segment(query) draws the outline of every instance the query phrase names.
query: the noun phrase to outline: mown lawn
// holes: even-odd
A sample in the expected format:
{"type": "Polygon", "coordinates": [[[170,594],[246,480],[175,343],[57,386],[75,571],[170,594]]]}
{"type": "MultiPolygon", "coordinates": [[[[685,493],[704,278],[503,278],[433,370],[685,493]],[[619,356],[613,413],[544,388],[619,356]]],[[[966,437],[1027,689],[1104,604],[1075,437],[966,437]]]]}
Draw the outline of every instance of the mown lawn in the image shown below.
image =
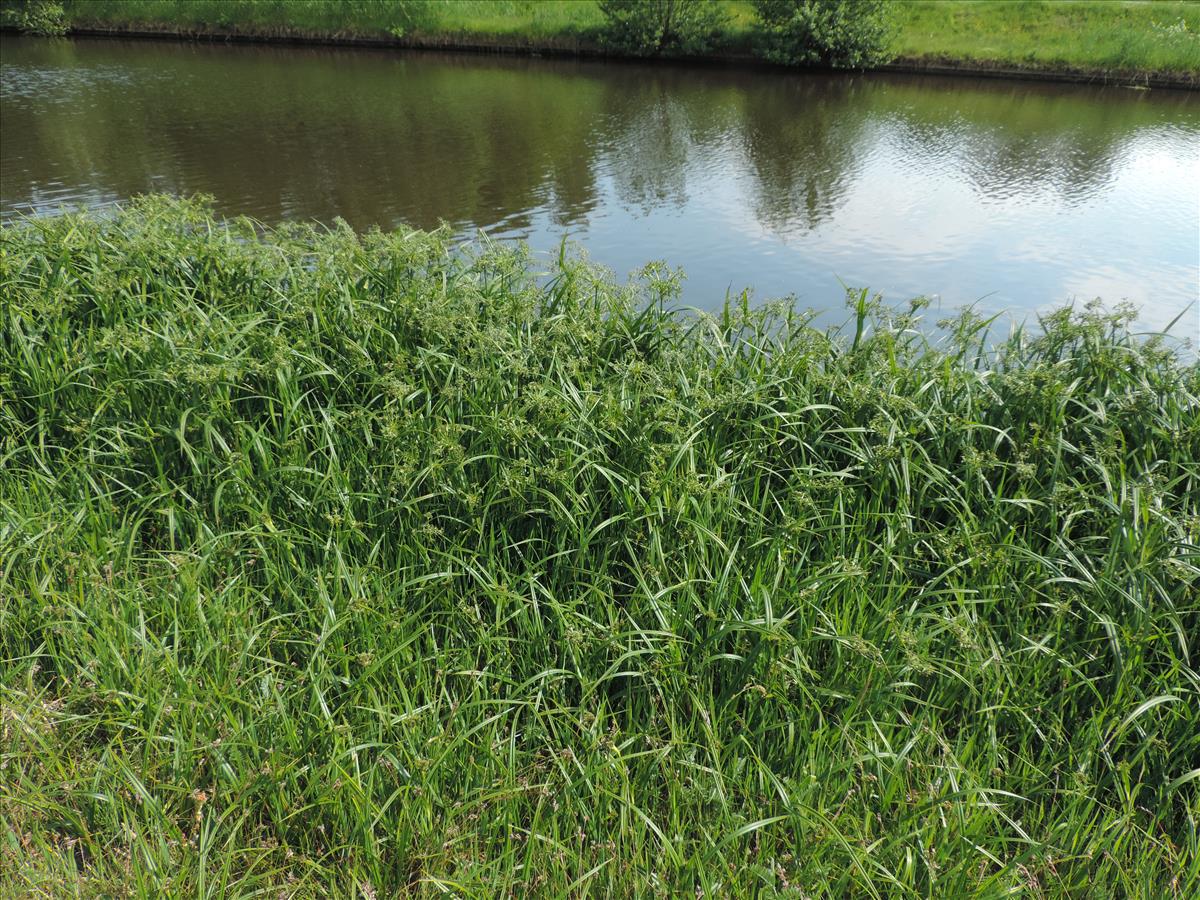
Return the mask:
{"type": "Polygon", "coordinates": [[[943,2],[910,2],[902,4],[903,18],[894,48],[902,57],[993,62],[1023,66],[1072,67],[1088,69],[1200,72],[1200,4],[1188,2],[1121,2],[1114,0],[1058,2],[1054,0],[1003,0],[943,2]]]}

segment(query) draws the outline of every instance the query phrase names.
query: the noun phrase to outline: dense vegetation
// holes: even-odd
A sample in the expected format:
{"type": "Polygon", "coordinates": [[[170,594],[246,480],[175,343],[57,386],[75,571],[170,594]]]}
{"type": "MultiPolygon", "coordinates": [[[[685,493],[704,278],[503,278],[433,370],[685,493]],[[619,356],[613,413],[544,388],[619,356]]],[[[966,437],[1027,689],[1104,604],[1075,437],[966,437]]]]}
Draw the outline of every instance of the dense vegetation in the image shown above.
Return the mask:
{"type": "Polygon", "coordinates": [[[204,206],[150,197],[111,215],[71,215],[4,226],[0,254],[0,894],[195,896],[597,895],[998,896],[1185,897],[1200,881],[1200,671],[1200,366],[1128,334],[1122,316],[1066,309],[996,345],[970,314],[947,324],[936,347],[914,326],[919,306],[894,314],[856,294],[845,333],[824,333],[787,305],[753,309],[740,300],[713,317],[671,309],[678,276],[658,264],[624,287],[568,255],[539,276],[520,246],[452,250],[446,234],[216,224],[204,206]]]}
{"type": "Polygon", "coordinates": [[[724,42],[724,32],[729,20],[726,5],[700,0],[598,0],[598,6],[605,19],[604,25],[598,30],[600,41],[604,44],[635,55],[654,55],[666,52],[701,54],[724,42]]]}
{"type": "MultiPolygon", "coordinates": [[[[541,2],[534,0],[0,0],[0,16],[18,25],[27,7],[38,6],[37,27],[53,29],[53,10],[61,8],[63,22],[74,27],[160,30],[165,32],[324,37],[420,37],[450,44],[461,42],[561,49],[620,46],[631,31],[605,37],[606,18],[599,1],[541,2]]],[[[1178,0],[988,0],[909,0],[889,5],[895,33],[886,50],[905,59],[968,65],[998,65],[1045,69],[1071,68],[1095,72],[1160,72],[1195,75],[1200,72],[1200,4],[1178,0]]],[[[687,30],[662,48],[673,53],[767,54],[776,58],[796,58],[781,54],[779,26],[760,22],[757,6],[839,7],[844,0],[718,0],[709,4],[692,0],[610,0],[608,7],[645,6],[645,14],[625,13],[648,23],[671,5],[672,15],[699,20],[705,27],[687,30]],[[711,14],[683,9],[699,5],[713,8],[711,14]]],[[[880,30],[873,25],[859,29],[858,16],[843,16],[853,47],[880,30]]],[[[803,51],[804,35],[789,44],[803,51]]],[[[787,17],[798,25],[814,16],[787,17]]],[[[841,35],[842,28],[826,29],[826,34],[841,35]]]]}
{"type": "Polygon", "coordinates": [[[763,24],[761,55],[774,62],[793,65],[823,65],[838,68],[864,68],[889,61],[895,21],[895,4],[886,0],[756,0],[754,5],[763,24]]]}

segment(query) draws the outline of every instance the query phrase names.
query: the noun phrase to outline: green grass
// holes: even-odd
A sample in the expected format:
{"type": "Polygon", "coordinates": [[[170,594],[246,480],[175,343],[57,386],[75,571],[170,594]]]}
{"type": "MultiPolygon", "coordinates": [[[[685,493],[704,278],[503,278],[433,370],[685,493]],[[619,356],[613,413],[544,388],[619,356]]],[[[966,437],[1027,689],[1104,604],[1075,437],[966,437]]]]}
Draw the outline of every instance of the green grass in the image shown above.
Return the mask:
{"type": "Polygon", "coordinates": [[[397,31],[449,32],[467,34],[551,37],[592,33],[605,22],[597,5],[589,0],[582,2],[545,3],[525,0],[358,0],[189,0],[109,0],[99,3],[66,3],[68,17],[72,22],[94,24],[174,25],[190,30],[225,28],[247,31],[287,31],[299,34],[334,34],[385,37],[397,31]]]}
{"type": "MultiPolygon", "coordinates": [[[[1001,65],[1053,70],[1065,67],[1096,71],[1200,73],[1200,4],[1175,0],[1010,0],[911,0],[896,5],[898,29],[893,49],[903,57],[972,65],[1001,65]]],[[[75,26],[149,28],[189,32],[228,31],[269,35],[311,35],[383,37],[398,34],[450,39],[506,40],[549,47],[570,47],[596,40],[604,19],[594,0],[539,2],[530,0],[188,0],[64,0],[68,19],[75,26]]],[[[756,16],[748,0],[721,0],[731,15],[723,51],[748,52],[753,48],[756,16]]]]}
{"type": "Polygon", "coordinates": [[[83,214],[4,225],[0,247],[0,896],[421,896],[1190,897],[1200,880],[1200,553],[1200,368],[1093,309],[1061,311],[997,344],[970,314],[947,324],[941,344],[922,337],[912,309],[893,314],[856,294],[844,333],[819,331],[788,305],[752,309],[740,298],[712,317],[674,310],[677,276],[656,264],[624,286],[569,255],[539,275],[519,245],[452,252],[447,235],[216,224],[204,206],[149,197],[107,217],[83,214]]]}
{"type": "Polygon", "coordinates": [[[903,20],[894,48],[902,57],[978,61],[1031,67],[1153,71],[1200,73],[1200,4],[1193,2],[1118,2],[1114,0],[991,0],[944,2],[912,2],[901,5],[903,20]]]}

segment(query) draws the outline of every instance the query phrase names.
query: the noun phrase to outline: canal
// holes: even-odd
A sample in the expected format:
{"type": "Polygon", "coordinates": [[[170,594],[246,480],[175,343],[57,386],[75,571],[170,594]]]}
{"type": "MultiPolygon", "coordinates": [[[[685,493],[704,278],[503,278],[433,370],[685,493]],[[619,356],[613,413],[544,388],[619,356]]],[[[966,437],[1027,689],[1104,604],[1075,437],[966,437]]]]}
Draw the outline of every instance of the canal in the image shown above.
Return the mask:
{"type": "Polygon", "coordinates": [[[210,194],[223,214],[246,214],[266,221],[343,219],[358,229],[406,224],[528,240],[537,252],[552,252],[566,237],[621,275],[657,258],[685,269],[684,302],[712,309],[730,292],[750,287],[758,300],[795,294],[801,305],[839,311],[843,286],[868,286],[892,302],[932,294],[945,309],[969,304],[1023,318],[1070,300],[1136,303],[1141,328],[1161,328],[1190,306],[1175,331],[1194,336],[1200,317],[1200,98],[1190,93],[997,80],[793,72],[365,50],[141,41],[35,39],[0,37],[0,218],[109,204],[148,191],[210,194]]]}

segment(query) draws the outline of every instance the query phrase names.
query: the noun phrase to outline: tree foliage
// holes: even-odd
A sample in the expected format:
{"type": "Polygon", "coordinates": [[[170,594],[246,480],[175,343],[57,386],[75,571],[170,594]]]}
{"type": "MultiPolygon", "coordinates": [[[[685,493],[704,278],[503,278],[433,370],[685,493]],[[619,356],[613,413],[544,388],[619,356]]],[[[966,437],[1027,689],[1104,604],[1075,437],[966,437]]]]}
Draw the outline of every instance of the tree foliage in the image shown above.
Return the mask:
{"type": "Polygon", "coordinates": [[[825,65],[837,68],[860,68],[885,62],[891,58],[889,47],[894,31],[893,4],[885,0],[755,0],[755,7],[763,24],[763,56],[771,61],[794,65],[825,65]]]}
{"type": "Polygon", "coordinates": [[[710,0],[600,0],[599,5],[606,19],[603,39],[609,45],[617,49],[642,55],[656,55],[665,52],[701,53],[711,49],[727,20],[726,10],[719,4],[710,0]]]}
{"type": "Polygon", "coordinates": [[[47,36],[59,36],[67,33],[67,26],[63,4],[57,0],[10,0],[0,6],[0,26],[14,26],[26,33],[47,36]]]}

